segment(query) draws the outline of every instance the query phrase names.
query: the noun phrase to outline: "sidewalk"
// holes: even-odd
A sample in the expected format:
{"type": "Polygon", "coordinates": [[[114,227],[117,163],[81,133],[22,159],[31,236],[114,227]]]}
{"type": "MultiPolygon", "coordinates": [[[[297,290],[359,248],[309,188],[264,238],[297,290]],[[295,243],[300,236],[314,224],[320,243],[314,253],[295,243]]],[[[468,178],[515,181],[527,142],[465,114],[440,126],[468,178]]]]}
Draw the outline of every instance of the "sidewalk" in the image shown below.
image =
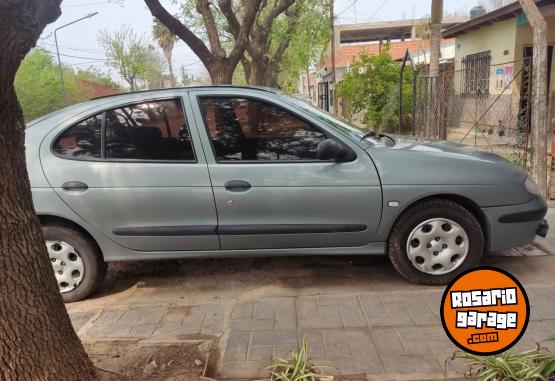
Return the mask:
{"type": "MultiPolygon", "coordinates": [[[[308,340],[312,359],[320,365],[328,366],[326,373],[342,375],[349,379],[380,380],[400,379],[413,380],[455,378],[463,376],[464,368],[460,361],[445,367],[445,362],[456,349],[444,333],[439,318],[439,307],[443,287],[412,286],[399,278],[386,260],[304,258],[300,259],[273,259],[200,261],[196,270],[194,261],[182,261],[183,274],[170,263],[145,275],[138,275],[126,289],[126,279],[117,284],[124,284],[93,300],[67,305],[78,335],[85,341],[127,339],[139,339],[151,342],[184,341],[204,341],[219,349],[211,359],[209,376],[218,379],[258,379],[268,374],[266,368],[276,359],[287,357],[303,337],[308,340]]],[[[515,350],[532,349],[535,343],[555,334],[555,257],[532,245],[497,256],[489,256],[484,262],[507,269],[524,284],[531,302],[531,320],[525,335],[515,350]]],[[[538,240],[535,244],[547,249],[554,247],[555,231],[545,240],[538,240]]],[[[555,209],[549,212],[550,224],[555,228],[555,209]]]]}

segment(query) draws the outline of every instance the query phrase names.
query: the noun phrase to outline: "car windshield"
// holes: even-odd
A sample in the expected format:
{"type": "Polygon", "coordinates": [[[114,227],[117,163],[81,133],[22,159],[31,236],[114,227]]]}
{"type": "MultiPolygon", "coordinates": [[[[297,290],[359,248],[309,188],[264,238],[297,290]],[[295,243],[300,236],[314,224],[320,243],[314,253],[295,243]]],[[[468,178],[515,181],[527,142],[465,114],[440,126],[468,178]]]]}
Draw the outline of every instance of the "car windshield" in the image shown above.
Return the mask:
{"type": "Polygon", "coordinates": [[[282,93],[279,95],[289,102],[301,108],[312,116],[317,118],[325,123],[331,125],[342,132],[357,140],[362,140],[368,138],[375,140],[379,140],[367,133],[370,131],[364,131],[344,119],[319,109],[307,101],[282,93]]]}

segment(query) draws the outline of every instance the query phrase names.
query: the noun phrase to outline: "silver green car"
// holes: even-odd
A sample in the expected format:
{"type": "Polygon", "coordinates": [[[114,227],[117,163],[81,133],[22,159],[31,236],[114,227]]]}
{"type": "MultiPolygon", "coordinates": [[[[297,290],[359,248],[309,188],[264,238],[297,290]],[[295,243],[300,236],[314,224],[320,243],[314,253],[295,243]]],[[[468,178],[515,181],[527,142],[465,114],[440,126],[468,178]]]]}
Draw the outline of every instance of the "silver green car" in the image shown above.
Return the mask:
{"type": "Polygon", "coordinates": [[[522,171],[499,156],[459,144],[366,133],[302,101],[273,90],[249,87],[215,86],[138,92],[99,98],[70,106],[31,122],[26,129],[27,160],[35,208],[43,228],[45,241],[60,289],[66,302],[79,300],[92,293],[104,277],[107,262],[202,257],[298,255],[364,255],[387,254],[398,272],[410,281],[426,284],[444,284],[461,272],[478,264],[484,251],[506,249],[531,242],[537,234],[546,235],[548,227],[544,220],[546,205],[533,181],[522,171]]]}

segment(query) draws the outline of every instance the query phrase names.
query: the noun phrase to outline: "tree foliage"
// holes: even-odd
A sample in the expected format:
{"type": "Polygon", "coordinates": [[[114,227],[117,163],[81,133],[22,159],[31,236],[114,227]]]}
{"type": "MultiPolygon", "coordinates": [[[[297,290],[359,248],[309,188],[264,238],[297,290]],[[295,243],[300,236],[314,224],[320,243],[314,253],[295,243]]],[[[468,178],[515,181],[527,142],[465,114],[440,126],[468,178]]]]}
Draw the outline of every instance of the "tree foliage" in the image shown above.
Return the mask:
{"type": "MultiPolygon", "coordinates": [[[[369,127],[377,131],[397,131],[399,124],[399,82],[401,69],[400,64],[394,61],[389,52],[390,47],[386,46],[379,55],[370,55],[364,52],[354,61],[350,71],[337,86],[336,91],[337,98],[342,98],[346,105],[344,116],[351,119],[360,114],[364,123],[369,127]]],[[[410,116],[412,100],[411,82],[412,74],[412,68],[408,65],[405,69],[403,85],[403,115],[410,116]]],[[[403,128],[407,128],[408,120],[403,120],[403,128]]]]}
{"type": "Polygon", "coordinates": [[[185,4],[194,5],[194,9],[202,18],[202,24],[206,34],[206,41],[200,32],[187,19],[183,20],[169,13],[159,0],[144,0],[151,13],[174,34],[184,41],[203,63],[210,75],[212,82],[216,84],[231,84],[234,71],[244,54],[252,27],[259,11],[262,2],[267,0],[241,0],[240,7],[234,7],[235,0],[220,0],[212,2],[208,0],[189,0],[185,4]],[[221,38],[223,31],[218,12],[219,10],[225,19],[226,30],[233,34],[234,40],[233,44],[225,45],[221,38]]]}
{"type": "MultiPolygon", "coordinates": [[[[288,48],[283,57],[277,76],[277,81],[281,88],[290,93],[294,92],[301,72],[309,70],[311,66],[315,65],[329,41],[331,36],[331,32],[329,28],[329,12],[330,0],[297,0],[297,5],[299,8],[299,19],[294,29],[291,34],[291,40],[288,48]]],[[[273,26],[271,38],[272,42],[272,49],[276,48],[284,37],[287,21],[279,20],[273,26]]]]}
{"type": "MultiPolygon", "coordinates": [[[[30,52],[23,61],[17,73],[15,80],[15,88],[27,122],[40,116],[65,106],[58,66],[53,57],[45,49],[37,48],[30,52]]],[[[63,66],[64,83],[69,102],[74,103],[90,98],[92,94],[84,87],[80,85],[79,81],[84,80],[96,83],[106,87],[118,88],[117,84],[101,73],[89,70],[74,71],[71,67],[63,66]]]]}
{"type": "Polygon", "coordinates": [[[159,46],[162,50],[166,60],[168,66],[172,87],[175,87],[176,81],[173,71],[172,61],[172,57],[173,49],[177,40],[177,38],[166,26],[161,23],[158,19],[154,18],[153,22],[152,33],[155,40],[159,46]]]}
{"type": "Polygon", "coordinates": [[[224,76],[226,83],[245,82],[254,85],[262,85],[292,89],[300,72],[317,59],[329,39],[329,12],[330,0],[217,0],[209,2],[205,0],[188,0],[176,1],[180,6],[180,15],[172,16],[166,12],[157,0],[145,0],[154,15],[163,18],[162,22],[190,46],[204,64],[214,80],[220,81],[224,76]]]}
{"type": "Polygon", "coordinates": [[[118,31],[111,33],[104,31],[100,33],[98,38],[99,42],[104,49],[108,65],[116,69],[128,84],[132,92],[137,88],[137,80],[141,80],[145,81],[155,68],[159,62],[153,62],[151,58],[157,58],[152,51],[153,47],[149,46],[146,42],[143,36],[138,35],[129,25],[123,25],[118,31]]]}

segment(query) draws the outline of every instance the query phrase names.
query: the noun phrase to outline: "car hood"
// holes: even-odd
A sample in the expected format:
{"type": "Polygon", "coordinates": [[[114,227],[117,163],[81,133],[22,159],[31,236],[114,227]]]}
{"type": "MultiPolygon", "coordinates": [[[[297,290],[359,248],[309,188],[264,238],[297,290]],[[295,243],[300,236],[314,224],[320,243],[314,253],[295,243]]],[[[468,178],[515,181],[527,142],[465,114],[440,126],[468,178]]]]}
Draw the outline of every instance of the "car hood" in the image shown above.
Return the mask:
{"type": "Polygon", "coordinates": [[[526,177],[526,173],[501,156],[481,150],[475,147],[452,142],[418,138],[394,136],[396,144],[392,147],[376,146],[367,149],[374,162],[384,184],[417,184],[421,185],[440,184],[472,184],[476,185],[485,184],[522,184],[526,177]]]}
{"type": "Polygon", "coordinates": [[[412,151],[420,152],[442,156],[454,156],[462,159],[487,161],[499,164],[504,164],[512,166],[510,162],[501,156],[496,154],[478,149],[474,146],[467,145],[459,143],[439,140],[418,138],[416,137],[394,136],[395,142],[396,142],[395,146],[389,148],[393,150],[412,151]]]}

